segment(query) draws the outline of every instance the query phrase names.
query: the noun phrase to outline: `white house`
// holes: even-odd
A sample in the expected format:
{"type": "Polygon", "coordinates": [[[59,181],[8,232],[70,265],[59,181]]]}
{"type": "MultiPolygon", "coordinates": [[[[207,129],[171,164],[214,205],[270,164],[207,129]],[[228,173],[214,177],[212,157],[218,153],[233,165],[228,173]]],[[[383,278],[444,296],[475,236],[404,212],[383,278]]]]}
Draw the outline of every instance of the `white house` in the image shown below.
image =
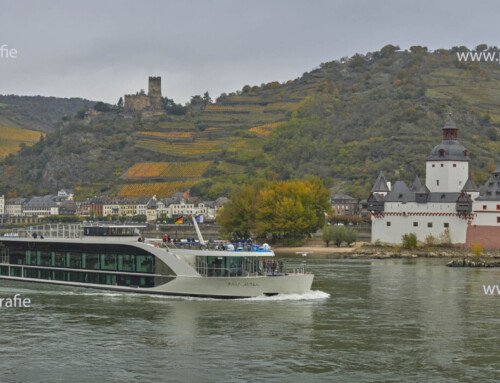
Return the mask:
{"type": "Polygon", "coordinates": [[[15,217],[22,216],[23,214],[23,210],[24,206],[27,201],[27,199],[23,198],[12,198],[14,199],[9,199],[5,204],[5,214],[11,217],[15,217]]]}
{"type": "Polygon", "coordinates": [[[469,159],[468,152],[458,141],[458,130],[451,119],[443,127],[443,141],[433,148],[426,162],[426,178],[424,186],[416,176],[410,189],[403,181],[396,181],[393,186],[387,183],[381,171],[377,178],[367,202],[368,208],[372,214],[372,240],[387,243],[400,243],[403,235],[409,233],[416,233],[418,241],[425,241],[430,234],[438,239],[448,237],[453,245],[470,246],[474,242],[480,242],[484,248],[500,248],[500,166],[496,169],[486,185],[479,189],[469,174],[469,159]]]}

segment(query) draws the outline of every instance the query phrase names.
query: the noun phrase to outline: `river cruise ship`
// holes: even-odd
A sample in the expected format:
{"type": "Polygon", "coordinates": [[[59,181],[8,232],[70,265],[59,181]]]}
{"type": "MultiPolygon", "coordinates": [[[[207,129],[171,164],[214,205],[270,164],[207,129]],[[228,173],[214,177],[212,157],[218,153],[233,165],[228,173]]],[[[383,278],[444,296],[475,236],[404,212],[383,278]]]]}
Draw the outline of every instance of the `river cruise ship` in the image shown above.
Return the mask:
{"type": "Polygon", "coordinates": [[[274,252],[267,246],[244,244],[231,245],[221,242],[205,243],[194,220],[199,240],[195,241],[171,243],[153,239],[143,239],[140,233],[141,227],[121,225],[91,225],[66,229],[31,230],[23,233],[0,236],[0,279],[45,283],[78,287],[86,287],[138,293],[225,298],[244,298],[264,295],[299,294],[310,291],[314,276],[301,268],[285,272],[282,261],[274,261],[274,252]]]}

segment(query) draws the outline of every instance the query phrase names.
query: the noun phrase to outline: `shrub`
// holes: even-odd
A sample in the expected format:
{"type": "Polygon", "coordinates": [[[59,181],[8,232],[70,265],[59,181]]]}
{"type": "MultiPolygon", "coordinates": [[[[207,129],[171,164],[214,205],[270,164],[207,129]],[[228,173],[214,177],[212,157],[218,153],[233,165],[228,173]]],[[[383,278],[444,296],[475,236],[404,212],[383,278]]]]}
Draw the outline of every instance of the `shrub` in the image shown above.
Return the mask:
{"type": "Polygon", "coordinates": [[[443,232],[439,237],[439,243],[444,246],[448,246],[451,245],[451,237],[449,228],[446,228],[443,232]]]}
{"type": "Polygon", "coordinates": [[[333,240],[333,227],[327,225],[323,228],[322,235],[322,242],[323,240],[326,244],[326,247],[328,247],[330,242],[334,241],[333,240]]]}
{"type": "Polygon", "coordinates": [[[425,239],[425,242],[428,247],[434,246],[436,243],[436,239],[433,235],[429,234],[425,239]]]}
{"type": "Polygon", "coordinates": [[[404,249],[411,250],[416,248],[417,246],[417,237],[415,233],[411,233],[407,234],[404,234],[402,237],[402,246],[404,249]]]}
{"type": "Polygon", "coordinates": [[[333,235],[332,240],[335,244],[339,248],[343,241],[344,242],[346,238],[346,234],[347,230],[344,226],[335,226],[331,229],[333,229],[333,235]]]}
{"type": "Polygon", "coordinates": [[[348,246],[352,245],[351,244],[356,242],[358,238],[358,232],[352,229],[347,229],[345,235],[345,239],[344,239],[348,246]]]}
{"type": "Polygon", "coordinates": [[[476,242],[474,242],[471,248],[471,249],[473,253],[475,258],[480,258],[482,254],[483,249],[480,243],[476,242]]]}

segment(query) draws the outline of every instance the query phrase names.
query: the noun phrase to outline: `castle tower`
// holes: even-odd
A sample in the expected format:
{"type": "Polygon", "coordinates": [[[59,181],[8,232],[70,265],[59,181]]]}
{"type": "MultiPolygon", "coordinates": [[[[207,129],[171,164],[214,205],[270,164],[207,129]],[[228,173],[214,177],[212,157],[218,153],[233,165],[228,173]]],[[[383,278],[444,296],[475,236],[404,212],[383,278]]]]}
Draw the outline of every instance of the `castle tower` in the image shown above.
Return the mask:
{"type": "Polygon", "coordinates": [[[458,142],[458,129],[455,125],[451,118],[446,123],[442,130],[443,134],[443,139],[441,143],[433,148],[431,154],[426,161],[426,186],[432,192],[460,192],[466,184],[469,174],[469,159],[467,150],[458,142]]]}
{"type": "Polygon", "coordinates": [[[161,82],[161,77],[149,77],[149,82],[148,95],[150,100],[150,104],[153,109],[156,110],[161,110],[162,108],[161,82]]]}

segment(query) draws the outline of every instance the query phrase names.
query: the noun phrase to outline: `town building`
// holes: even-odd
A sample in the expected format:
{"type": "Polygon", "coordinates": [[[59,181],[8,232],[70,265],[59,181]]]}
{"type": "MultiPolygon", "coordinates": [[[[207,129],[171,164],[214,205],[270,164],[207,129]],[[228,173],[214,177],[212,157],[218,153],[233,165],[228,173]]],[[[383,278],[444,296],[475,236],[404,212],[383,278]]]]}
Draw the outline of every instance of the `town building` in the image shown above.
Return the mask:
{"type": "Polygon", "coordinates": [[[5,198],[3,194],[1,197],[0,195],[0,216],[3,216],[5,213],[5,198]]]}
{"type": "Polygon", "coordinates": [[[10,217],[18,217],[23,215],[24,204],[25,205],[27,201],[27,199],[25,198],[13,198],[6,201],[5,206],[5,214],[10,217]]]}
{"type": "Polygon", "coordinates": [[[419,241],[426,241],[431,236],[442,242],[447,242],[459,246],[470,246],[476,241],[486,248],[500,248],[500,166],[495,170],[486,184],[479,190],[469,172],[469,152],[458,142],[458,129],[450,118],[442,129],[443,135],[442,142],[433,148],[426,162],[426,175],[425,184],[416,176],[410,188],[402,181],[396,181],[393,186],[387,182],[382,172],[378,176],[366,204],[372,215],[372,242],[399,243],[404,234],[415,233],[419,241]]]}
{"type": "Polygon", "coordinates": [[[358,203],[356,199],[348,195],[344,194],[331,194],[330,201],[333,215],[338,215],[353,216],[358,214],[358,203]]]}
{"type": "Polygon", "coordinates": [[[213,207],[211,207],[206,203],[196,198],[191,198],[189,199],[183,199],[178,203],[173,203],[168,206],[167,211],[167,217],[170,218],[179,216],[196,215],[194,216],[202,215],[205,219],[214,220],[216,215],[217,209],[214,203],[213,207]]]}
{"type": "Polygon", "coordinates": [[[45,196],[38,196],[34,197],[27,202],[24,206],[23,211],[23,216],[33,216],[42,217],[52,215],[58,215],[59,211],[58,206],[55,199],[53,195],[47,195],[45,196]]]}

